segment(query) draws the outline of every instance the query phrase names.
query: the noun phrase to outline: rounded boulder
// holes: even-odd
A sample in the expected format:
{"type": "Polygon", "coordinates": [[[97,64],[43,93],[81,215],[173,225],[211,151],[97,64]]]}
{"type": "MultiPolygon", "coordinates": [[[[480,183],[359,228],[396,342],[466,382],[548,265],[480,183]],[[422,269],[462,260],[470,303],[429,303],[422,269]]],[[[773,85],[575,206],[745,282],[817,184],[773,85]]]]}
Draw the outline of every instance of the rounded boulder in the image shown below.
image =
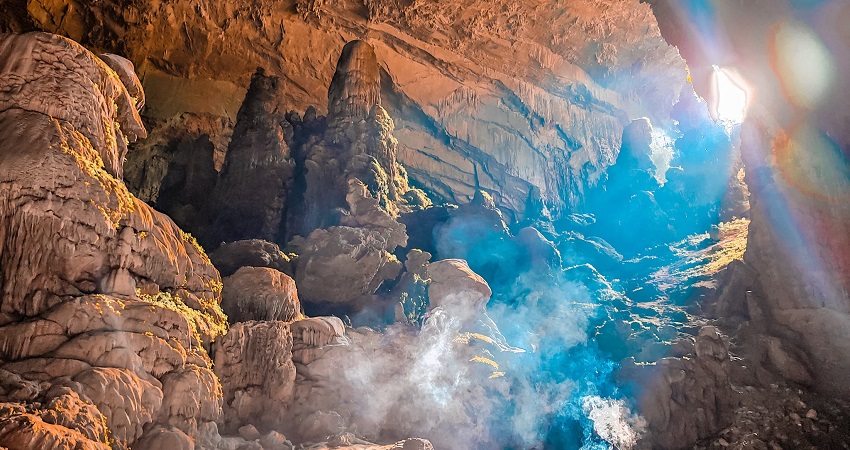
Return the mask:
{"type": "Polygon", "coordinates": [[[236,323],[254,320],[259,321],[276,321],[291,322],[299,318],[301,307],[296,288],[295,281],[287,275],[277,270],[263,267],[245,267],[239,269],[232,275],[223,280],[222,307],[231,323],[236,323]]]}

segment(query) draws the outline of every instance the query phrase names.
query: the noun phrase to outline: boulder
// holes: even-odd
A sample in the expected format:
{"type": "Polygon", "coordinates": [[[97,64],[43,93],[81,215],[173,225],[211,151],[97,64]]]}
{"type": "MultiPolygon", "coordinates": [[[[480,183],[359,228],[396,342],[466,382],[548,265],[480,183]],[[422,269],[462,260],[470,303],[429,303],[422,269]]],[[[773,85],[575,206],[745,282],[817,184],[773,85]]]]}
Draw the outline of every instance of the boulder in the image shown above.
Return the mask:
{"type": "Polygon", "coordinates": [[[223,280],[224,287],[222,291],[222,308],[227,315],[231,323],[250,321],[276,321],[291,322],[297,319],[301,313],[301,307],[296,288],[295,281],[287,275],[274,269],[263,267],[242,267],[233,274],[223,280]]]}
{"type": "Polygon", "coordinates": [[[348,210],[342,219],[343,225],[313,231],[305,238],[297,238],[290,242],[290,248],[299,255],[294,264],[295,277],[301,297],[305,302],[326,303],[348,306],[356,309],[387,280],[393,280],[399,275],[402,265],[392,253],[397,247],[407,245],[406,227],[392,218],[369,193],[363,183],[354,178],[348,182],[347,193],[348,210]]]}
{"type": "Polygon", "coordinates": [[[466,261],[457,259],[449,259],[430,263],[427,267],[431,282],[428,288],[428,295],[430,308],[442,307],[451,311],[458,310],[483,311],[484,308],[492,293],[486,281],[470,269],[466,261]]]}
{"type": "Polygon", "coordinates": [[[395,279],[403,266],[395,256],[387,251],[387,242],[381,234],[363,228],[343,227],[339,226],[314,231],[305,239],[293,240],[289,245],[299,256],[295,264],[295,278],[302,300],[309,303],[323,303],[342,304],[355,309],[363,304],[365,297],[375,292],[384,281],[395,279]]]}
{"type": "Polygon", "coordinates": [[[252,239],[232,242],[221,246],[209,255],[212,262],[224,278],[234,274],[239,268],[247,266],[254,267],[268,267],[290,275],[292,274],[290,257],[281,251],[277,244],[257,239],[252,239]]]}
{"type": "Polygon", "coordinates": [[[192,439],[184,433],[178,429],[167,429],[160,427],[156,427],[151,431],[136,445],[132,448],[140,450],[160,450],[164,449],[183,450],[195,450],[195,445],[192,439]]]}
{"type": "MultiPolygon", "coordinates": [[[[338,318],[313,318],[293,323],[293,356],[296,372],[291,436],[300,441],[327,442],[329,448],[340,447],[345,433],[354,433],[365,441],[349,441],[340,448],[371,442],[393,442],[412,435],[426,436],[443,448],[475,448],[485,442],[493,442],[487,423],[497,409],[504,406],[505,398],[499,394],[511,384],[497,369],[505,356],[489,336],[468,332],[463,323],[440,311],[434,311],[420,328],[397,323],[380,332],[366,328],[344,329],[338,318]]],[[[417,449],[424,442],[407,443],[417,449]]]]}

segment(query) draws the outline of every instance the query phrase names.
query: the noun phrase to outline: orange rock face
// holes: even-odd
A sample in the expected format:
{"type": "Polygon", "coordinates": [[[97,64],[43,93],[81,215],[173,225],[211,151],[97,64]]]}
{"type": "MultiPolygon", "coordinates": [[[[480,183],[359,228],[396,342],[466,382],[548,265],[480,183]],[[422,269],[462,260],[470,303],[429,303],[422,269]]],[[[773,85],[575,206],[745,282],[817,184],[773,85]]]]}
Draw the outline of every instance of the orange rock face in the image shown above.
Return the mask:
{"type": "MultiPolygon", "coordinates": [[[[562,3],[540,0],[516,2],[370,0],[360,1],[273,0],[180,2],[110,1],[97,2],[41,0],[29,2],[29,10],[21,13],[38,27],[70,37],[92,47],[128,56],[138,66],[150,101],[146,115],[159,120],[170,120],[187,113],[234,118],[256,67],[281,79],[283,108],[302,112],[312,104],[325,114],[326,90],[335,75],[335,64],[346,43],[357,38],[370,44],[381,67],[371,78],[379,78],[382,103],[396,123],[400,160],[419,184],[458,204],[471,199],[478,185],[496,195],[498,204],[522,216],[530,190],[535,187],[556,210],[575,203],[616,157],[624,124],[645,114],[655,122],[666,120],[686,78],[684,65],[675,50],[664,42],[648,6],[636,0],[614,3],[585,0],[562,3]]],[[[139,176],[158,186],[164,173],[153,171],[139,176]]],[[[147,156],[168,157],[166,151],[155,151],[147,156]]]]}
{"type": "Polygon", "coordinates": [[[224,330],[225,318],[219,306],[221,279],[200,247],[167,218],[132,196],[121,181],[123,160],[129,141],[146,135],[137,110],[145,101],[129,62],[114,56],[105,57],[106,63],[72,41],[51,34],[33,33],[0,36],[0,52],[6,62],[0,71],[0,197],[0,288],[0,325],[4,382],[19,386],[2,399],[17,402],[0,421],[0,445],[15,448],[125,448],[143,440],[147,434],[162,428],[187,443],[199,437],[204,424],[216,420],[221,403],[220,388],[204,346],[224,330]],[[66,415],[78,409],[74,419],[66,415]]]}

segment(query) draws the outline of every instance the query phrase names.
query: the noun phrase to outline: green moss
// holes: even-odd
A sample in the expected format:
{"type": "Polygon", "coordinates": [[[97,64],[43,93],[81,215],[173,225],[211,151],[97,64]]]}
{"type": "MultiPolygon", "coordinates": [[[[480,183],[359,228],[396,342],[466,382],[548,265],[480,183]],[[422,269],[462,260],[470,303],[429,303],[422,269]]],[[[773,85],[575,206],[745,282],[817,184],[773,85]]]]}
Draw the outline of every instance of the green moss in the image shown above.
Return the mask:
{"type": "Polygon", "coordinates": [[[212,265],[212,263],[202,246],[198,242],[194,236],[187,232],[180,230],[182,240],[192,246],[203,260],[205,263],[212,265]]]}
{"type": "MultiPolygon", "coordinates": [[[[136,209],[136,200],[122,182],[107,172],[103,160],[98,152],[93,149],[87,138],[75,131],[78,146],[63,142],[62,151],[74,158],[80,171],[91,180],[98,183],[103,191],[115,201],[114,206],[108,205],[103,205],[95,199],[90,200],[92,205],[97,208],[116,230],[120,227],[120,221],[129,213],[136,209]]],[[[92,181],[85,180],[86,185],[90,185],[92,181]]]]}
{"type": "Polygon", "coordinates": [[[432,206],[432,202],[425,192],[417,188],[413,188],[404,193],[403,197],[406,202],[411,208],[416,209],[425,209],[432,206]]]}
{"type": "Polygon", "coordinates": [[[168,292],[160,292],[155,295],[144,294],[137,290],[137,294],[140,299],[156,306],[176,312],[186,319],[192,333],[199,341],[203,341],[201,335],[209,335],[211,340],[218,336],[225,334],[227,330],[227,320],[223,313],[218,317],[191,308],[184,303],[179,297],[168,292]]]}

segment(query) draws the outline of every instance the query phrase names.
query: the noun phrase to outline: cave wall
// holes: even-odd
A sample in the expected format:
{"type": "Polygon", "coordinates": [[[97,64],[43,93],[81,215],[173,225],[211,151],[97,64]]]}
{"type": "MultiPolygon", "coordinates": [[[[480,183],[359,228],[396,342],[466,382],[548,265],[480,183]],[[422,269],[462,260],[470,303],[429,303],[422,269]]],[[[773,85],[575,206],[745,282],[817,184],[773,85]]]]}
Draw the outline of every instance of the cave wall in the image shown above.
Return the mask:
{"type": "Polygon", "coordinates": [[[736,294],[738,302],[746,303],[751,320],[766,335],[781,338],[782,346],[767,349],[769,359],[776,370],[792,380],[830,392],[850,395],[850,382],[845,375],[850,369],[850,345],[846,338],[850,332],[850,214],[850,168],[847,158],[850,153],[850,115],[846,107],[850,94],[850,43],[846,19],[850,14],[850,5],[840,1],[762,1],[678,2],[650,0],[665,39],[677,46],[687,61],[698,92],[711,102],[717,100],[712,88],[712,64],[735,70],[749,86],[748,117],[740,129],[742,151],[751,197],[751,222],[745,260],[756,279],[736,294]]]}
{"type": "MultiPolygon", "coordinates": [[[[675,49],[663,40],[648,6],[633,1],[583,0],[564,5],[541,0],[529,2],[419,1],[378,0],[329,2],[317,0],[225,2],[207,0],[117,1],[96,2],[34,0],[13,3],[2,28],[30,26],[68,36],[94,49],[125,55],[135,63],[149,98],[144,114],[153,138],[140,146],[128,157],[127,184],[146,200],[155,200],[173,147],[167,144],[177,126],[195,139],[200,134],[220,135],[219,124],[231,126],[252,74],[259,65],[270,75],[282,78],[281,109],[301,111],[314,104],[323,115],[327,88],[343,43],[359,37],[374,46],[381,65],[385,107],[396,122],[400,159],[416,184],[452,202],[467,202],[479,186],[493,194],[501,208],[520,216],[533,187],[556,212],[577,203],[585,191],[616,158],[624,125],[631,119],[646,115],[659,124],[669,120],[669,113],[685,80],[684,66],[675,49]]],[[[227,143],[214,143],[219,162],[227,143]]]]}

